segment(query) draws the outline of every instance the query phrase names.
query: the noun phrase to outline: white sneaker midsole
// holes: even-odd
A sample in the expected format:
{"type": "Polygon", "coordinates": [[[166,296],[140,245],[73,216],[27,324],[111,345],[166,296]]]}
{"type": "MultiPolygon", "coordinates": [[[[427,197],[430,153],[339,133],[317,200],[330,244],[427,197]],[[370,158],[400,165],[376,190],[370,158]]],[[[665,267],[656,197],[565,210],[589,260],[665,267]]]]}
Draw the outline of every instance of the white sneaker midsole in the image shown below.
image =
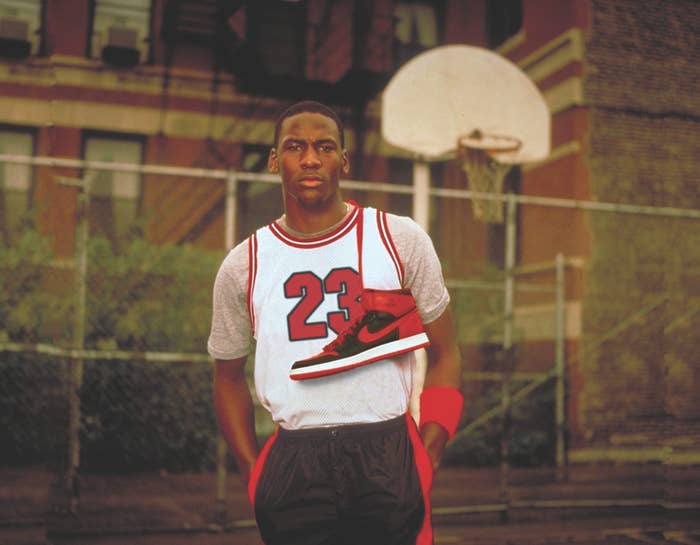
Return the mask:
{"type": "Polygon", "coordinates": [[[419,334],[376,346],[360,353],[349,356],[321,364],[311,365],[290,371],[290,377],[295,378],[313,378],[339,372],[396,355],[415,350],[428,345],[429,341],[425,333],[419,334]]]}

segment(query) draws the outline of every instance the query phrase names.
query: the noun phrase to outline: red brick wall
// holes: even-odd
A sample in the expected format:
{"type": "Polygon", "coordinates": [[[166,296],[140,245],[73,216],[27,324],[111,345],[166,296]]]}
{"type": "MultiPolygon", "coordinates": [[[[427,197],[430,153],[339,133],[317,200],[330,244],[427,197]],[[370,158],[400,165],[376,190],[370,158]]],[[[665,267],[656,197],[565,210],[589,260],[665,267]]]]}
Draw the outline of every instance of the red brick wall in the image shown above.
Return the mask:
{"type": "MultiPolygon", "coordinates": [[[[698,367],[699,317],[691,308],[698,303],[700,279],[699,220],[654,218],[637,215],[594,213],[587,215],[592,235],[592,255],[587,277],[584,304],[584,342],[593,343],[645,307],[665,297],[651,312],[644,314],[597,349],[587,352],[582,363],[583,385],[579,415],[588,436],[602,435],[660,419],[691,419],[700,416],[697,393],[700,388],[700,371],[698,367]]],[[[614,2],[595,0],[592,4],[591,28],[586,55],[585,100],[591,111],[589,160],[592,196],[602,201],[673,207],[700,208],[697,173],[700,162],[700,103],[697,99],[697,86],[700,79],[700,50],[697,46],[697,30],[700,26],[700,3],[688,1],[667,2],[626,0],[614,2]]]]}
{"type": "Polygon", "coordinates": [[[88,2],[84,0],[47,0],[46,5],[46,17],[47,33],[46,37],[47,53],[51,55],[63,55],[84,57],[86,53],[89,21],[88,2]]]}
{"type": "MultiPolygon", "coordinates": [[[[34,200],[39,212],[39,222],[41,230],[51,237],[54,252],[60,257],[67,258],[72,258],[74,250],[74,228],[76,220],[76,201],[77,191],[76,187],[60,183],[60,177],[79,178],[83,175],[79,169],[37,167],[34,200]]],[[[80,157],[81,151],[81,130],[61,127],[46,127],[39,131],[37,139],[36,154],[44,156],[69,157],[80,157]]]]}

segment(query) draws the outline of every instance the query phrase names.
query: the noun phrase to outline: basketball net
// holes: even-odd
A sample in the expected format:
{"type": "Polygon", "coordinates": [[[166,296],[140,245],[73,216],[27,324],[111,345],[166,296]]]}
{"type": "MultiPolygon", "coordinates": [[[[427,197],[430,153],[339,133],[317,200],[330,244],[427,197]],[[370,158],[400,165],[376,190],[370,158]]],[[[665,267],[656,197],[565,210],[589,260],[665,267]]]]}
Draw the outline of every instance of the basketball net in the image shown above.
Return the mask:
{"type": "Polygon", "coordinates": [[[500,195],[502,191],[504,178],[513,165],[502,163],[493,158],[500,152],[508,152],[516,150],[520,147],[520,142],[514,138],[490,135],[485,135],[479,131],[474,131],[469,136],[458,138],[457,159],[461,169],[465,172],[469,188],[473,191],[482,195],[472,196],[472,207],[474,215],[477,219],[486,223],[500,224],[504,222],[503,201],[499,198],[489,198],[489,194],[495,197],[500,195]]]}

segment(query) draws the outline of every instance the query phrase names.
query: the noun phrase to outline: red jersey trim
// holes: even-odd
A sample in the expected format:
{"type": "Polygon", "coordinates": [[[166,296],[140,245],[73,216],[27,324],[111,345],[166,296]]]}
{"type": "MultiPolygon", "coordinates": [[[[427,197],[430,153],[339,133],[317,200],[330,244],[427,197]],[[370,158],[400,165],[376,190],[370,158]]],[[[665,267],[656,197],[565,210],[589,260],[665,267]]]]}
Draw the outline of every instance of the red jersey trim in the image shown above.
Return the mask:
{"type": "Polygon", "coordinates": [[[357,223],[356,238],[358,261],[358,269],[361,288],[364,289],[363,266],[363,252],[364,220],[364,210],[359,207],[356,208],[359,212],[359,220],[357,223]]]}
{"type": "Polygon", "coordinates": [[[303,238],[295,236],[286,231],[277,221],[271,223],[268,227],[272,233],[281,241],[286,244],[293,247],[303,249],[311,249],[320,247],[334,242],[349,233],[353,228],[359,217],[359,206],[355,206],[353,210],[345,220],[337,228],[330,232],[317,237],[303,238]]]}
{"type": "Polygon", "coordinates": [[[394,243],[388,228],[387,217],[385,211],[377,211],[377,223],[378,229],[382,242],[384,245],[395,266],[400,285],[403,286],[405,275],[404,267],[394,243]]]}
{"type": "Polygon", "coordinates": [[[254,338],[255,335],[255,313],[253,303],[253,292],[257,275],[257,257],[258,243],[256,234],[254,232],[248,239],[248,259],[249,263],[248,278],[248,284],[247,297],[248,309],[251,325],[251,331],[254,338]]]}
{"type": "Polygon", "coordinates": [[[276,429],[273,435],[269,437],[259,454],[252,468],[247,488],[250,505],[255,509],[255,495],[258,483],[262,473],[267,457],[272,446],[277,439],[279,432],[279,428],[276,429]]]}
{"type": "Polygon", "coordinates": [[[415,464],[419,476],[425,509],[425,513],[423,525],[416,539],[416,545],[433,545],[433,531],[431,517],[431,508],[430,495],[434,474],[433,467],[428,454],[423,444],[415,422],[410,414],[406,412],[406,417],[409,437],[413,447],[415,464]]]}

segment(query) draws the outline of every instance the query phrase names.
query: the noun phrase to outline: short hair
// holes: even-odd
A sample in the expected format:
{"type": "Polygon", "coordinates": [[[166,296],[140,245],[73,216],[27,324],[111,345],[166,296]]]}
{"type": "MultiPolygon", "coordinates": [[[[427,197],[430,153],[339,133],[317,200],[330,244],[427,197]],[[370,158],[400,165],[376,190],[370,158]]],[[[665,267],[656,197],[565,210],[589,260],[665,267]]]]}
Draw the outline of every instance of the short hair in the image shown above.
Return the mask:
{"type": "Polygon", "coordinates": [[[273,146],[277,147],[281,126],[284,120],[294,115],[301,113],[318,113],[333,120],[335,123],[339,132],[341,149],[345,147],[344,132],[344,128],[343,123],[337,113],[329,107],[317,101],[306,100],[293,104],[282,112],[276,121],[273,146]]]}

